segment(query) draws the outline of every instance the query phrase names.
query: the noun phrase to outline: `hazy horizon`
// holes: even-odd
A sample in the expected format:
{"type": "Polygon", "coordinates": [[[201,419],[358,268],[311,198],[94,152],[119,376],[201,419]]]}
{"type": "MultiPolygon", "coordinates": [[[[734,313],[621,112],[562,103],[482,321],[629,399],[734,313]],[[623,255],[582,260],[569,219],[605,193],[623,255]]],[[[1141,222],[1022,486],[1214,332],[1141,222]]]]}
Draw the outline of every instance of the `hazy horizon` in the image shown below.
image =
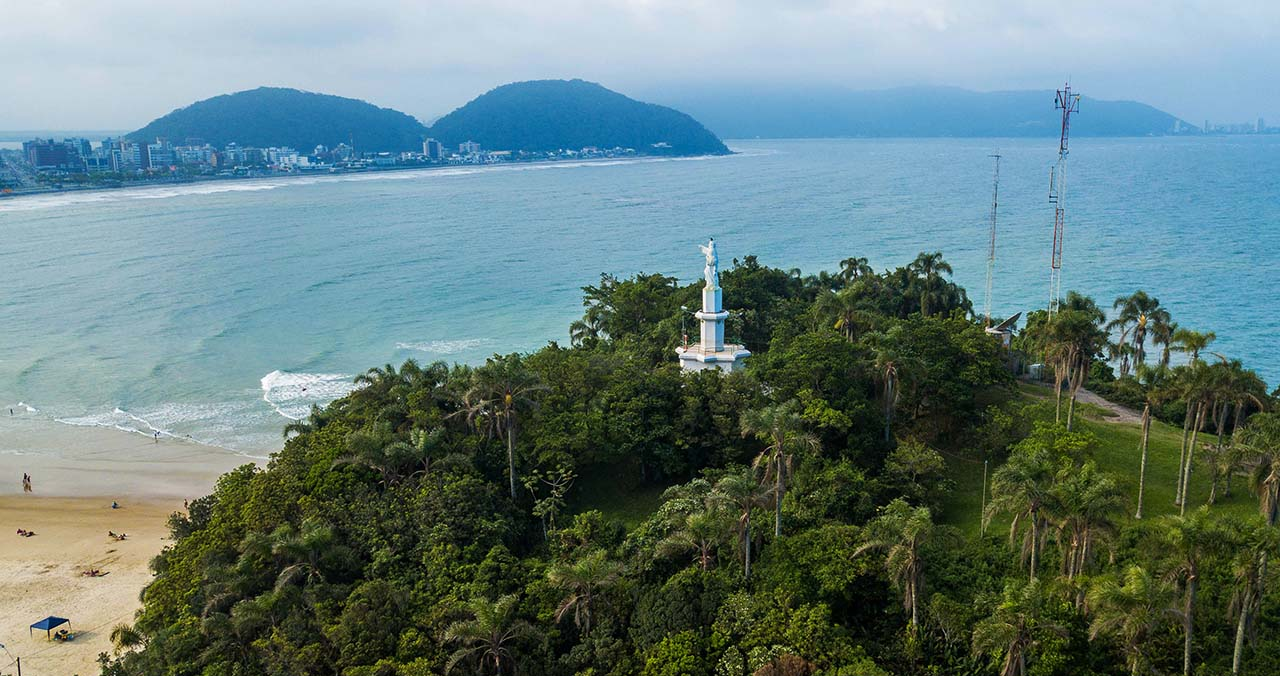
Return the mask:
{"type": "Polygon", "coordinates": [[[783,4],[713,0],[692,4],[673,0],[557,1],[534,5],[503,0],[431,3],[388,2],[355,7],[329,2],[226,2],[211,6],[177,6],[152,0],[124,0],[116,3],[11,4],[0,27],[0,60],[8,66],[1,82],[8,101],[0,113],[0,130],[137,129],[158,116],[210,96],[264,86],[283,86],[355,98],[406,112],[428,122],[498,85],[517,80],[579,77],[644,100],[661,99],[663,92],[702,86],[883,88],[924,85],[951,86],[980,91],[1052,89],[1068,78],[1086,97],[1144,102],[1194,124],[1280,119],[1280,91],[1266,85],[1269,67],[1280,54],[1280,5],[1255,2],[1193,2],[1163,13],[1130,1],[1027,8],[1010,1],[908,0],[800,1],[783,4]]]}

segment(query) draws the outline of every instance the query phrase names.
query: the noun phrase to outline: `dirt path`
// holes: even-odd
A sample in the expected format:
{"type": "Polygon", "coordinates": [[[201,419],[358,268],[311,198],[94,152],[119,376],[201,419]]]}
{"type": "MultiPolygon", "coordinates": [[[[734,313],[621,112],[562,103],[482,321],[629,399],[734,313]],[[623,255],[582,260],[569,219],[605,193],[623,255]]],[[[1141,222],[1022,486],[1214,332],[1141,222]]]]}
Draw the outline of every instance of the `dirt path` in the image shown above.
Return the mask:
{"type": "MultiPolygon", "coordinates": [[[[1141,424],[1141,412],[1120,405],[1109,401],[1094,393],[1082,387],[1077,394],[1077,402],[1091,404],[1107,411],[1111,414],[1100,418],[1103,422],[1141,424]]],[[[1051,396],[1053,386],[1027,380],[1022,381],[1045,389],[1045,397],[1051,396]]],[[[1064,407],[1066,403],[1066,394],[1064,390],[1064,407]]]]}

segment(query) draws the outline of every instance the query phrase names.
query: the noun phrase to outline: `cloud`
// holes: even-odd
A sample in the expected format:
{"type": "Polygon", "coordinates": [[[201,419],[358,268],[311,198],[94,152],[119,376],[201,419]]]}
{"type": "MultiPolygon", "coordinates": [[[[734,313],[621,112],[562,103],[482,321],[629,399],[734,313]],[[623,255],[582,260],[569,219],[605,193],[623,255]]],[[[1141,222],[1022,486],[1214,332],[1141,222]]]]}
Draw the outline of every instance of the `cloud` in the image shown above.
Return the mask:
{"type": "Polygon", "coordinates": [[[626,92],[661,92],[664,87],[714,82],[831,84],[857,88],[917,84],[948,84],[978,89],[1051,88],[1069,75],[1081,90],[1094,97],[1140,99],[1189,118],[1244,119],[1260,113],[1280,118],[1280,93],[1269,84],[1269,67],[1280,55],[1280,3],[1191,1],[1162,6],[1136,2],[1027,3],[1010,0],[793,0],[787,3],[758,0],[470,0],[333,2],[321,0],[221,0],[213,4],[142,0],[35,2],[8,1],[0,27],[1,128],[135,128],[172,109],[212,95],[264,85],[290,86],[361,98],[430,119],[499,84],[513,80],[552,77],[585,77],[626,92]]]}

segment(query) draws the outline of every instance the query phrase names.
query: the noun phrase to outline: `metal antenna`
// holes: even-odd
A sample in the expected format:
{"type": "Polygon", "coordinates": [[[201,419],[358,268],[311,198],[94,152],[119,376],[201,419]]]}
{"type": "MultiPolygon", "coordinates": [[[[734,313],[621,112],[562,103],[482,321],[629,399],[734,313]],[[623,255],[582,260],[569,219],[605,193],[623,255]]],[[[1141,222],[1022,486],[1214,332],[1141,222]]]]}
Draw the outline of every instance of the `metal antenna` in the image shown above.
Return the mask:
{"type": "Polygon", "coordinates": [[[994,268],[996,251],[999,168],[1001,156],[999,153],[988,156],[994,159],[993,189],[990,216],[990,227],[984,307],[985,321],[985,327],[991,327],[991,314],[994,268]]]}
{"type": "Polygon", "coordinates": [[[1080,95],[1072,93],[1070,84],[1066,83],[1063,89],[1057,91],[1055,102],[1055,110],[1061,110],[1061,132],[1058,162],[1051,170],[1050,183],[1049,202],[1055,205],[1055,218],[1052,249],[1048,312],[1051,317],[1057,312],[1061,295],[1061,276],[1065,222],[1066,168],[1067,164],[1070,115],[1079,109],[1080,95]]]}

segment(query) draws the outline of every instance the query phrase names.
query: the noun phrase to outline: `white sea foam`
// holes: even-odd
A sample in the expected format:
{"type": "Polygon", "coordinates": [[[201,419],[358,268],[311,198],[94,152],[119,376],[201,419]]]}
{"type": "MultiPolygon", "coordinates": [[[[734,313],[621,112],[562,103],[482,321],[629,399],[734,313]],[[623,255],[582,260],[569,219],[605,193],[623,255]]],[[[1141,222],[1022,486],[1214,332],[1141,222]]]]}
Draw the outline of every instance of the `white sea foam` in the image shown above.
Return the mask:
{"type": "Polygon", "coordinates": [[[396,348],[402,350],[409,350],[441,355],[450,355],[481,347],[493,343],[493,339],[483,338],[475,338],[471,339],[443,340],[434,340],[419,342],[396,342],[396,348]]]}
{"type": "Polygon", "coordinates": [[[352,376],[343,374],[305,373],[293,373],[276,370],[261,378],[262,397],[279,415],[292,420],[299,420],[308,416],[312,404],[324,405],[353,391],[358,387],[352,382],[352,376]]]}
{"type": "Polygon", "coordinates": [[[195,404],[167,403],[131,411],[116,407],[108,412],[92,413],[80,416],[55,418],[56,422],[74,426],[110,428],[151,438],[156,436],[192,442],[207,446],[232,450],[216,438],[218,432],[234,432],[234,420],[247,409],[245,405],[236,403],[212,404],[195,404]],[[199,430],[198,434],[184,433],[185,429],[199,430]]]}
{"type": "Polygon", "coordinates": [[[35,414],[39,413],[38,409],[24,402],[20,401],[11,408],[13,408],[22,410],[29,414],[35,414]]]}
{"type": "Polygon", "coordinates": [[[113,428],[121,431],[139,434],[149,437],[154,437],[158,432],[162,436],[177,438],[179,436],[141,417],[117,407],[109,412],[97,413],[74,417],[57,418],[55,422],[76,426],[113,428]]]}

